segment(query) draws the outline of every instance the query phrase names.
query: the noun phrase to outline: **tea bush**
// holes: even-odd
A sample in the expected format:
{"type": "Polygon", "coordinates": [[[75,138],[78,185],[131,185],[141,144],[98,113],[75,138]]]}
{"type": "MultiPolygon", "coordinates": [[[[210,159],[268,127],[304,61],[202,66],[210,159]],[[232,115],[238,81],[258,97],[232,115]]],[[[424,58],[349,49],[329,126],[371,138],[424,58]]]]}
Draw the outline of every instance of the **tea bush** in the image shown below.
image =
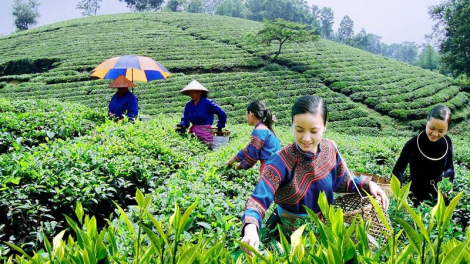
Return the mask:
{"type": "Polygon", "coordinates": [[[226,109],[233,123],[244,123],[242,115],[248,98],[268,100],[276,107],[279,123],[289,124],[288,112],[290,105],[300,94],[320,94],[326,98],[339,98],[343,103],[355,106],[341,111],[332,112],[333,122],[341,120],[350,115],[351,119],[368,118],[378,121],[381,125],[368,127],[360,120],[352,122],[363,127],[362,132],[376,135],[383,132],[384,126],[391,134],[407,129],[418,129],[412,122],[422,120],[422,112],[439,103],[448,105],[456,116],[455,123],[468,122],[468,92],[448,77],[327,40],[299,44],[286,42],[280,56],[272,63],[266,60],[266,55],[276,50],[276,46],[266,47],[257,46],[247,40],[246,34],[254,34],[262,28],[262,23],[236,18],[203,14],[159,13],[138,13],[121,14],[118,19],[112,15],[83,18],[49,25],[1,37],[0,46],[0,72],[4,70],[4,75],[0,77],[1,97],[24,99],[42,99],[55,98],[61,101],[78,102],[93,108],[104,108],[112,94],[112,90],[105,88],[109,82],[92,80],[89,74],[99,64],[108,58],[131,54],[153,57],[174,74],[165,81],[139,83],[135,91],[139,101],[142,113],[153,115],[161,113],[176,115],[181,112],[186,98],[177,92],[195,78],[210,90],[209,97],[226,109]],[[125,27],[134,32],[132,39],[116,29],[125,27]],[[22,43],[34,43],[41,38],[41,45],[26,45],[22,43]],[[372,111],[363,112],[367,108],[372,111]]]}
{"type": "Polygon", "coordinates": [[[0,98],[0,154],[14,150],[21,146],[30,148],[36,146],[49,140],[73,138],[85,134],[105,121],[105,114],[97,110],[93,110],[82,105],[60,102],[56,100],[50,100],[46,101],[38,100],[11,101],[6,99],[0,98]]]}

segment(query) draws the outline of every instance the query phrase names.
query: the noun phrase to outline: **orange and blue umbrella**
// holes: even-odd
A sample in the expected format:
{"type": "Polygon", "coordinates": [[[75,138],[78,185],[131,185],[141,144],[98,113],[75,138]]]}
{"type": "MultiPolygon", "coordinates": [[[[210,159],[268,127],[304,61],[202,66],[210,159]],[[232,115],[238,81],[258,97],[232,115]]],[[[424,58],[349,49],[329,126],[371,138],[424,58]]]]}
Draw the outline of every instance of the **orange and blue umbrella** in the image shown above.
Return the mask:
{"type": "Polygon", "coordinates": [[[129,80],[146,82],[159,79],[165,79],[172,74],[162,65],[156,61],[148,57],[132,55],[123,56],[111,58],[98,65],[92,72],[92,76],[98,77],[102,79],[114,79],[121,75],[125,76],[129,80]]]}

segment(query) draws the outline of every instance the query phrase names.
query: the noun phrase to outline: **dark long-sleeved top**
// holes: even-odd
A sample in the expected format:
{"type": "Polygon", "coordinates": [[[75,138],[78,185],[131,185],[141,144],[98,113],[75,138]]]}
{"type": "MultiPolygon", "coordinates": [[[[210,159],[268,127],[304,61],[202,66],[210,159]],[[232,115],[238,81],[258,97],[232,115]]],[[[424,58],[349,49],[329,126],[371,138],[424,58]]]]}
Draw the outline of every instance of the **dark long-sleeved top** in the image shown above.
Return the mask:
{"type": "Polygon", "coordinates": [[[180,123],[182,125],[186,128],[189,127],[190,123],[194,125],[212,125],[214,120],[214,115],[218,115],[218,119],[217,128],[224,128],[226,123],[227,116],[225,112],[221,107],[211,100],[205,97],[201,97],[198,102],[196,106],[192,100],[186,103],[183,116],[180,123]]]}
{"type": "Polygon", "coordinates": [[[129,91],[128,91],[120,97],[117,93],[113,95],[108,107],[108,111],[115,115],[118,118],[122,118],[126,115],[127,115],[129,119],[134,119],[138,114],[138,100],[134,94],[129,91]]]}
{"type": "Polygon", "coordinates": [[[431,142],[424,132],[419,135],[414,137],[407,142],[403,148],[399,157],[393,169],[393,173],[401,182],[408,163],[410,166],[410,171],[411,181],[420,182],[427,182],[428,185],[432,179],[436,182],[440,181],[443,177],[447,177],[452,183],[454,179],[453,155],[452,142],[450,138],[446,135],[435,142],[431,142]],[[432,159],[439,159],[437,160],[430,160],[432,159]]]}

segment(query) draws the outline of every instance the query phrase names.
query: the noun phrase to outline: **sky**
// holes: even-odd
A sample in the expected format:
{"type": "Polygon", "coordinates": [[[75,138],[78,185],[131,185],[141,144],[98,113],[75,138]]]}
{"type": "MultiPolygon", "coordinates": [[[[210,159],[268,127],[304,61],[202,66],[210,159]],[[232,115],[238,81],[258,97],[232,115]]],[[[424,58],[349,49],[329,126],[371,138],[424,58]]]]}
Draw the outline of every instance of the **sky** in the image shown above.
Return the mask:
{"type": "Polygon", "coordinates": [[[432,28],[435,23],[430,17],[428,13],[428,7],[434,5],[442,4],[442,0],[307,0],[310,6],[314,4],[320,7],[330,7],[334,13],[334,27],[335,33],[338,28],[343,17],[347,15],[354,21],[354,33],[358,34],[363,27],[367,33],[372,33],[382,37],[381,41],[387,44],[397,43],[401,43],[405,41],[415,42],[417,44],[426,43],[425,35],[432,33],[432,28]]]}
{"type": "MultiPolygon", "coordinates": [[[[320,7],[330,7],[334,13],[334,30],[336,31],[343,17],[347,15],[354,21],[354,29],[355,33],[359,33],[363,27],[367,33],[372,33],[382,37],[381,41],[387,44],[400,43],[407,41],[414,42],[418,44],[426,42],[425,35],[432,33],[432,27],[435,23],[431,20],[428,14],[428,6],[440,4],[443,0],[367,0],[307,0],[310,7],[313,3],[320,7]]],[[[37,0],[40,4],[38,10],[40,14],[38,22],[34,27],[82,17],[81,11],[75,8],[79,0],[37,0]]],[[[15,31],[14,18],[12,15],[12,8],[14,0],[0,0],[0,36],[5,36],[15,31]]],[[[124,3],[117,0],[103,0],[100,4],[101,8],[98,12],[98,15],[131,12],[124,3]]]]}

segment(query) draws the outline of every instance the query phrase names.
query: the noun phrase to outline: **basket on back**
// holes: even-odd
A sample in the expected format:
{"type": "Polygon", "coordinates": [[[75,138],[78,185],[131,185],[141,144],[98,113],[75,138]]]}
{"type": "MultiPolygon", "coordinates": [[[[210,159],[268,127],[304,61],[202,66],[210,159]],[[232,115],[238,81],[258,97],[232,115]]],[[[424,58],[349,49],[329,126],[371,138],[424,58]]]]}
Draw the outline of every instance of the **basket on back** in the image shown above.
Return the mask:
{"type": "MultiPolygon", "coordinates": [[[[343,213],[344,222],[350,224],[359,213],[365,221],[370,221],[370,226],[367,233],[373,237],[378,241],[380,236],[382,236],[382,245],[384,245],[386,241],[384,235],[383,235],[386,228],[379,217],[368,197],[365,193],[361,195],[355,191],[355,193],[351,193],[339,195],[334,201],[333,206],[342,209],[343,213]]],[[[377,175],[368,174],[353,172],[357,176],[363,175],[373,177],[375,182],[386,192],[387,196],[391,195],[390,181],[389,180],[377,175]]],[[[389,224],[390,224],[388,213],[383,211],[389,224]]],[[[380,206],[381,204],[380,197],[377,197],[376,200],[380,206]]],[[[373,246],[373,244],[369,242],[369,246],[373,246]]]]}

